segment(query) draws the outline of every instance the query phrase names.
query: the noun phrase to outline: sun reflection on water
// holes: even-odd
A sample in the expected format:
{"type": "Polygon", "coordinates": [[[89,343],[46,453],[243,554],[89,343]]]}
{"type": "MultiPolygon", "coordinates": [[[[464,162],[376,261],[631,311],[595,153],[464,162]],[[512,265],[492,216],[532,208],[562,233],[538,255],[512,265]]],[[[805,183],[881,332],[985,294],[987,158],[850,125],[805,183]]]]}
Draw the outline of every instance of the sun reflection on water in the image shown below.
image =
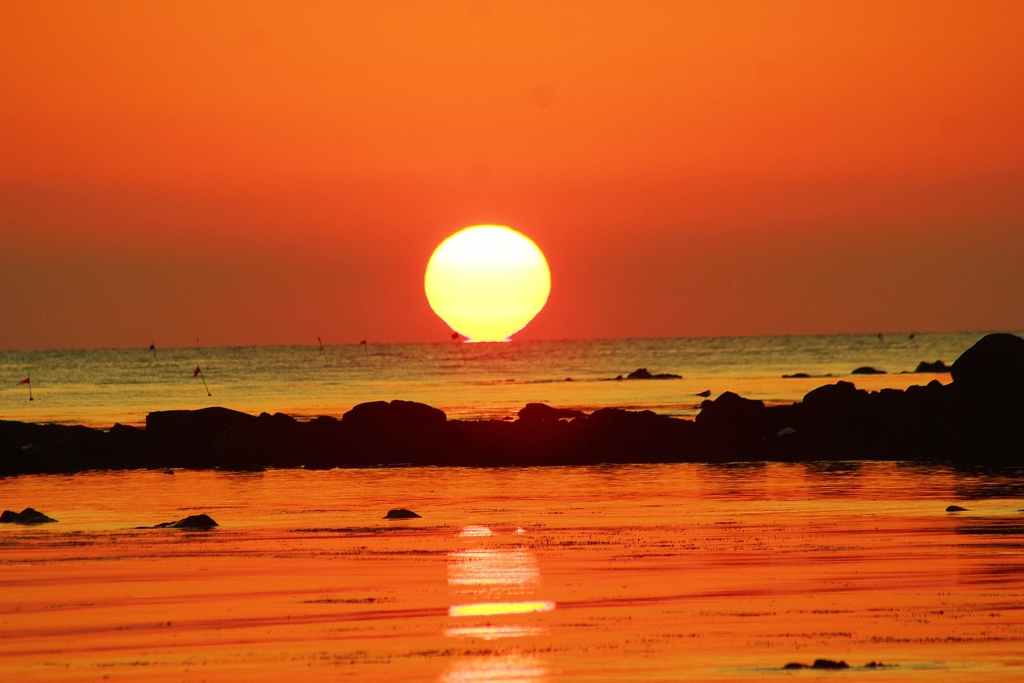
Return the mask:
{"type": "Polygon", "coordinates": [[[496,587],[521,588],[538,584],[540,579],[539,569],[535,558],[529,550],[523,549],[508,550],[472,549],[449,554],[448,573],[448,582],[450,586],[469,587],[496,587]]]}
{"type": "Polygon", "coordinates": [[[547,679],[548,671],[541,660],[534,656],[514,653],[503,655],[494,655],[486,657],[480,657],[454,662],[449,670],[442,674],[439,680],[443,683],[536,683],[547,679]]]}
{"type": "Polygon", "coordinates": [[[510,625],[512,626],[487,626],[463,627],[457,627],[449,628],[444,631],[445,636],[459,638],[478,638],[484,640],[493,640],[505,638],[513,638],[540,635],[546,632],[540,627],[510,625]]]}
{"type": "Polygon", "coordinates": [[[551,611],[555,609],[555,603],[548,601],[524,601],[520,602],[495,602],[452,605],[449,609],[449,616],[455,617],[476,616],[489,616],[513,614],[521,614],[551,611]]]}

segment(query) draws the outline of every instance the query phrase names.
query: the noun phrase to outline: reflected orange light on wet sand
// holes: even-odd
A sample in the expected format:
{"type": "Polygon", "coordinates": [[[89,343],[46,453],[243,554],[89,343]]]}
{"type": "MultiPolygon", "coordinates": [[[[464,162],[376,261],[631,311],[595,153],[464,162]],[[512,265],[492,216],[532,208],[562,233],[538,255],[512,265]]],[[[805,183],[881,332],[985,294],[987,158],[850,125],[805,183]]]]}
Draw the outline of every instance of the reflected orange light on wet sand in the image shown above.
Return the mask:
{"type": "Polygon", "coordinates": [[[0,479],[0,498],[6,507],[34,507],[61,521],[44,527],[0,526],[0,679],[35,681],[178,681],[195,677],[213,681],[357,679],[414,681],[667,680],[755,681],[788,675],[782,665],[828,657],[861,670],[872,661],[892,666],[870,669],[871,681],[1019,681],[1024,675],[1024,513],[1024,484],[1014,478],[892,463],[853,462],[824,464],[675,465],[569,468],[270,471],[256,474],[126,472],[0,479]],[[222,526],[208,533],[137,527],[196,512],[210,513],[222,526]],[[379,518],[395,502],[400,491],[403,504],[425,516],[396,525],[379,518]],[[491,535],[462,536],[466,527],[487,527],[491,535]],[[954,502],[967,512],[944,512],[954,502]]]}

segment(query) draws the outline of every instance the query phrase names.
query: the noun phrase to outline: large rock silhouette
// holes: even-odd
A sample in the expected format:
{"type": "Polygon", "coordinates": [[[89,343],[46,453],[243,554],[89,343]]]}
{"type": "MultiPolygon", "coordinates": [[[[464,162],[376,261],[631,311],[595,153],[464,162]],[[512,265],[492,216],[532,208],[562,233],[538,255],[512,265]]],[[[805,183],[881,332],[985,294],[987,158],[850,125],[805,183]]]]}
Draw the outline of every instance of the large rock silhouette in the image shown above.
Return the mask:
{"type": "Polygon", "coordinates": [[[0,476],[44,472],[74,472],[87,469],[180,468],[258,471],[268,467],[367,467],[404,465],[480,466],[585,465],[608,463],[851,460],[883,459],[951,462],[967,466],[1024,466],[1024,340],[1009,334],[987,335],[959,357],[952,367],[952,382],[868,392],[845,380],[818,387],[793,404],[769,405],[724,391],[715,401],[704,401],[695,421],[610,407],[590,413],[535,403],[521,409],[518,420],[449,421],[443,411],[423,404],[400,400],[359,404],[338,419],[327,416],[303,422],[281,413],[254,416],[222,408],[150,413],[145,430],[117,425],[107,432],[87,428],[0,421],[0,476]]]}
{"type": "Polygon", "coordinates": [[[997,333],[985,336],[962,354],[953,364],[950,371],[955,386],[965,397],[989,407],[998,406],[1002,408],[1018,409],[1024,405],[1024,339],[1011,334],[997,333]]]}

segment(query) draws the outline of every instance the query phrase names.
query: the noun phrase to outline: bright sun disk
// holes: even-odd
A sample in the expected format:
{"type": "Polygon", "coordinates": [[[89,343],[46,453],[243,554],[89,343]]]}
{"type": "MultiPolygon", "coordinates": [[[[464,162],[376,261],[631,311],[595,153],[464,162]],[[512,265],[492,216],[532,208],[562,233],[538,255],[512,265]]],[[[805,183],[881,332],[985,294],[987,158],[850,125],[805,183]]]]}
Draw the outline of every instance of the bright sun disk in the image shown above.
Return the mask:
{"type": "Polygon", "coordinates": [[[544,255],[533,241],[516,231],[504,226],[481,225],[467,228],[450,236],[439,245],[428,262],[424,283],[427,299],[433,311],[454,330],[473,341],[508,341],[510,336],[524,328],[543,308],[550,292],[550,271],[544,255]]]}

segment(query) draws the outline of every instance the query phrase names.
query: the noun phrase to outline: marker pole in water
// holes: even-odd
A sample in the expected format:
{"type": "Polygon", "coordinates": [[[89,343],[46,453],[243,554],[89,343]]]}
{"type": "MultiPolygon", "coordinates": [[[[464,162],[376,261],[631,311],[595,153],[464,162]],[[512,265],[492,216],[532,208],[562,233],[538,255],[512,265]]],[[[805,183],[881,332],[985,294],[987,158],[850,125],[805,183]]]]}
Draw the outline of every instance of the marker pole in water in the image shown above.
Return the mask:
{"type": "Polygon", "coordinates": [[[319,352],[323,358],[326,366],[328,364],[328,360],[325,351],[323,343],[320,336],[317,337],[319,348],[319,352]]]}
{"type": "Polygon", "coordinates": [[[364,339],[360,341],[360,345],[362,345],[364,349],[365,355],[368,359],[368,344],[366,339],[364,339]]]}
{"type": "Polygon", "coordinates": [[[21,381],[19,384],[27,384],[29,393],[29,401],[35,401],[32,394],[30,374],[29,374],[26,379],[21,381]]]}
{"type": "Polygon", "coordinates": [[[209,390],[204,376],[200,367],[197,362],[193,377],[198,376],[201,378],[208,395],[208,396],[212,396],[209,390]]]}
{"type": "Polygon", "coordinates": [[[451,336],[452,340],[458,345],[461,353],[464,366],[466,365],[466,361],[463,344],[462,343],[462,335],[457,332],[453,332],[451,336]]]}

